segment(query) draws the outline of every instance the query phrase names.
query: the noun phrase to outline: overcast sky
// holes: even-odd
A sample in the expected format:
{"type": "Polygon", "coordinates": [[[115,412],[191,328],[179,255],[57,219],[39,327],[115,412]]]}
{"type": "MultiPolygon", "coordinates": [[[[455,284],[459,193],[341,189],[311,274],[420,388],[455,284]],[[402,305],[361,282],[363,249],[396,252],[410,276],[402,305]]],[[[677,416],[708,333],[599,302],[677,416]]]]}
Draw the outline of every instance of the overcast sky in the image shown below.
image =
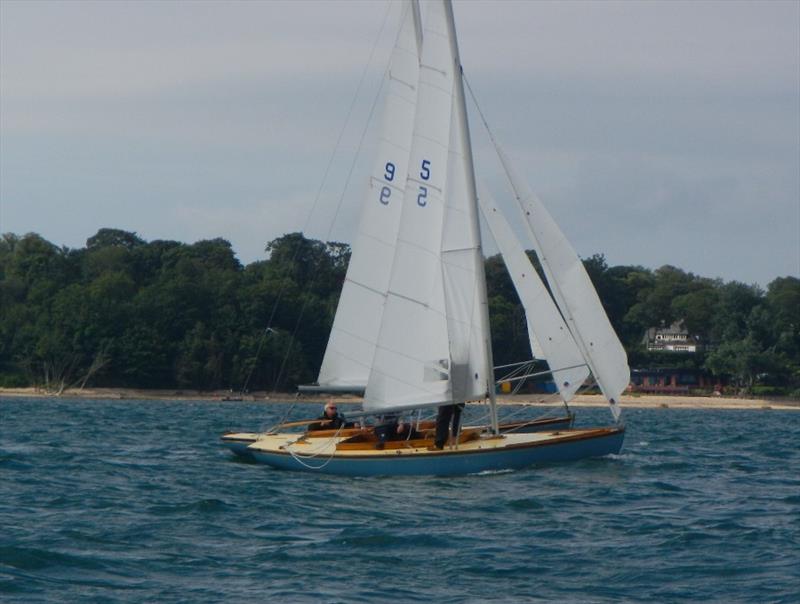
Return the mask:
{"type": "MultiPolygon", "coordinates": [[[[56,244],[79,247],[102,226],[135,231],[145,240],[227,238],[244,264],[262,258],[266,241],[305,227],[307,236],[351,241],[362,199],[374,125],[369,127],[352,177],[347,178],[394,39],[399,10],[382,2],[0,2],[0,232],[37,232],[56,244]],[[350,121],[346,119],[362,74],[366,73],[350,121]],[[320,190],[318,209],[307,218],[320,190]],[[342,195],[342,210],[330,225],[342,195]]],[[[674,265],[704,276],[765,285],[777,276],[800,275],[800,2],[470,2],[454,4],[463,65],[493,130],[583,257],[604,252],[609,264],[674,265]]],[[[478,175],[501,195],[500,167],[488,154],[486,137],[472,116],[478,175]]]]}

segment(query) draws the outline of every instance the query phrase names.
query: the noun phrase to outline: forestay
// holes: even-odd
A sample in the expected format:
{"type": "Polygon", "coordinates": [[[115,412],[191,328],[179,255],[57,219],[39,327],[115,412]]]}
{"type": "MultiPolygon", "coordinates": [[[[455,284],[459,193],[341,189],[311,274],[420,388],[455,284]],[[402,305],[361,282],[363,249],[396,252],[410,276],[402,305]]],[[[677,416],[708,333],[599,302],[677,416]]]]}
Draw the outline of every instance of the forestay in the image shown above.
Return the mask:
{"type": "Polygon", "coordinates": [[[380,140],[358,230],[352,248],[352,253],[329,340],[321,367],[318,382],[322,387],[365,388],[374,356],[397,239],[408,166],[417,97],[417,83],[419,72],[419,47],[417,3],[405,3],[401,28],[391,56],[389,69],[386,76],[387,87],[380,140]]]}

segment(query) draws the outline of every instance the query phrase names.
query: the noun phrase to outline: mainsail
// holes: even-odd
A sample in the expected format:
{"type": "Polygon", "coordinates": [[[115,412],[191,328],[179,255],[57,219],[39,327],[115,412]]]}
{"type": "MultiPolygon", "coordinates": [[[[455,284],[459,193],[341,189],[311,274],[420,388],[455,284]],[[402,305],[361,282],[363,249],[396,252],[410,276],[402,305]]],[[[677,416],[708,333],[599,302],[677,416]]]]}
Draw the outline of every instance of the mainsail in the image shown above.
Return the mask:
{"type": "Polygon", "coordinates": [[[547,210],[517,173],[507,155],[495,141],[496,149],[513,188],[516,199],[533,242],[555,300],[580,350],[601,390],[608,401],[615,419],[620,416],[619,397],[629,384],[630,376],[626,353],[611,325],[582,262],[547,210]]]}
{"type": "Polygon", "coordinates": [[[366,385],[374,355],[394,254],[406,181],[417,97],[417,83],[419,71],[418,3],[406,3],[400,31],[392,53],[386,79],[388,83],[379,144],[358,230],[353,244],[351,257],[330,336],[318,378],[320,386],[335,389],[363,389],[366,385]]]}
{"type": "Polygon", "coordinates": [[[444,4],[436,2],[430,5],[424,26],[417,103],[405,196],[390,283],[386,298],[378,341],[363,404],[365,411],[398,410],[443,404],[452,400],[450,353],[444,289],[442,281],[442,235],[447,178],[454,75],[454,64],[444,4]]]}
{"type": "Polygon", "coordinates": [[[550,368],[553,379],[564,402],[570,401],[589,374],[589,369],[571,333],[513,231],[486,190],[482,188],[479,199],[481,210],[502,256],[525,311],[532,351],[539,347],[550,368]]]}

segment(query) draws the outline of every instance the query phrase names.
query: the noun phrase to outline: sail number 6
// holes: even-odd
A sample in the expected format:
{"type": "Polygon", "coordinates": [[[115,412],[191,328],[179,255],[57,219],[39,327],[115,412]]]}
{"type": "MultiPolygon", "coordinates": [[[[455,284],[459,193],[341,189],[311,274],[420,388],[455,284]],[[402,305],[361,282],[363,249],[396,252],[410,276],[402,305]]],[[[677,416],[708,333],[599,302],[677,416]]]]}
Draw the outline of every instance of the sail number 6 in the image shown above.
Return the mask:
{"type": "MultiPolygon", "coordinates": [[[[391,162],[387,162],[385,166],[384,178],[388,183],[394,180],[396,169],[395,164],[391,162]]],[[[391,189],[387,186],[383,186],[381,190],[379,200],[381,204],[388,205],[391,194],[391,189]]]]}

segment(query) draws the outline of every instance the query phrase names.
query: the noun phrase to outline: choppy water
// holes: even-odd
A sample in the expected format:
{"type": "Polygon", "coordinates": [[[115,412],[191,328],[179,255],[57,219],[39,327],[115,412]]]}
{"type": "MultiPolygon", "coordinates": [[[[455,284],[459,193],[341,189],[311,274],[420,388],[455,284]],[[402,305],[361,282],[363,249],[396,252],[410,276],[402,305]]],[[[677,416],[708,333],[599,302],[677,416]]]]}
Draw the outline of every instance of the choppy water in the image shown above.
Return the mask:
{"type": "MultiPolygon", "coordinates": [[[[215,440],[225,428],[259,428],[283,414],[286,406],[243,403],[2,399],[0,403],[0,602],[383,602],[393,599],[399,602],[800,602],[800,413],[772,411],[628,410],[625,417],[629,428],[622,455],[613,458],[533,467],[524,471],[457,478],[339,478],[279,471],[234,460],[215,440]]],[[[580,425],[608,421],[606,411],[578,409],[580,425]]],[[[304,417],[318,408],[300,407],[293,416],[304,417]]]]}

